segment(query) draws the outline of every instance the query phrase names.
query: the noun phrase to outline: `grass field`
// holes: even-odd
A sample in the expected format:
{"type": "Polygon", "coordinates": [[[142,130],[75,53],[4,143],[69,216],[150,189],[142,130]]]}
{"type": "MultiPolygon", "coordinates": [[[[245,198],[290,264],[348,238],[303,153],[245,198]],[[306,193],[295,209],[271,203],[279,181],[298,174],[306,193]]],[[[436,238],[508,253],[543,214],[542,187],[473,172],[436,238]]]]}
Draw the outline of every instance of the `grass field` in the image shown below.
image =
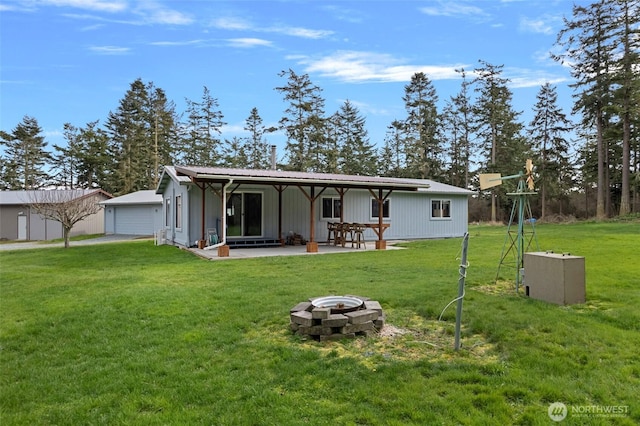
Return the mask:
{"type": "Polygon", "coordinates": [[[438,320],[443,308],[456,296],[461,238],[408,243],[404,250],[216,261],[206,261],[171,246],[155,246],[150,241],[0,252],[0,424],[22,424],[395,425],[547,425],[553,423],[547,413],[551,402],[563,402],[569,409],[563,424],[631,425],[640,423],[640,255],[640,222],[542,225],[536,229],[541,249],[586,256],[587,304],[562,307],[516,295],[511,284],[493,282],[505,234],[505,227],[471,227],[461,351],[453,351],[454,305],[438,320]],[[289,309],[306,298],[330,294],[357,294],[378,300],[387,314],[387,336],[327,343],[301,340],[288,331],[289,309]]]}

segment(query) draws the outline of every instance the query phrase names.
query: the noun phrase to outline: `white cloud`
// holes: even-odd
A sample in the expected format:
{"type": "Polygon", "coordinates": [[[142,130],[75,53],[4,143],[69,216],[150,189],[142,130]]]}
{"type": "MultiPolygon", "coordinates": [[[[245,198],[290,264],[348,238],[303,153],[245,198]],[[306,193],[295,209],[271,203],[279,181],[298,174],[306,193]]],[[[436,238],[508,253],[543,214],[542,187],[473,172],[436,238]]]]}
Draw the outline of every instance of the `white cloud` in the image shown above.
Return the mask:
{"type": "Polygon", "coordinates": [[[193,22],[192,18],[176,10],[165,7],[163,4],[153,0],[137,0],[135,3],[134,13],[142,17],[145,23],[152,24],[175,25],[187,25],[193,22]]]}
{"type": "Polygon", "coordinates": [[[233,38],[227,40],[230,46],[234,47],[245,48],[250,48],[259,46],[268,47],[272,47],[272,42],[267,40],[256,38],[233,38]]]}
{"type": "Polygon", "coordinates": [[[158,24],[165,25],[187,25],[193,23],[193,18],[179,11],[165,7],[163,4],[153,0],[137,0],[131,3],[134,9],[130,9],[128,2],[123,0],[40,0],[40,3],[32,3],[38,5],[62,7],[89,10],[97,13],[94,15],[67,13],[63,15],[75,19],[93,20],[132,25],[158,24]],[[120,14],[119,19],[114,19],[103,16],[99,16],[98,12],[114,14],[120,14]],[[136,18],[122,17],[125,12],[133,13],[136,18]]]}
{"type": "Polygon", "coordinates": [[[109,46],[92,46],[88,49],[98,54],[107,55],[122,55],[130,53],[131,49],[127,47],[109,46]]]}
{"type": "Polygon", "coordinates": [[[150,45],[157,46],[184,46],[199,45],[205,42],[201,39],[194,39],[196,40],[174,41],[163,41],[151,42],[150,45]]]}
{"type": "Polygon", "coordinates": [[[319,39],[327,37],[333,34],[335,32],[328,30],[318,30],[310,29],[299,27],[279,27],[275,27],[267,28],[262,30],[262,31],[282,34],[296,37],[314,39],[319,39]]]}
{"type": "Polygon", "coordinates": [[[522,88],[539,87],[548,82],[548,83],[555,84],[567,81],[570,79],[564,76],[554,75],[543,71],[518,68],[509,68],[504,70],[504,77],[510,79],[509,87],[514,88],[522,88]]]}
{"type": "Polygon", "coordinates": [[[338,6],[334,5],[325,5],[320,8],[332,15],[335,19],[347,22],[354,23],[362,23],[364,20],[364,11],[357,9],[352,9],[343,7],[343,5],[338,6]]]}
{"type": "Polygon", "coordinates": [[[551,18],[545,17],[534,19],[524,17],[520,19],[519,28],[521,31],[531,33],[538,33],[548,35],[556,34],[554,28],[552,24],[554,20],[558,20],[555,18],[551,18]]]}
{"type": "Polygon", "coordinates": [[[422,13],[432,16],[444,16],[455,17],[459,16],[472,17],[487,17],[488,15],[484,10],[476,6],[468,5],[460,2],[448,1],[438,1],[436,4],[419,8],[422,13]]]}
{"type": "Polygon", "coordinates": [[[250,22],[244,19],[235,17],[224,17],[212,20],[211,25],[216,28],[225,30],[246,31],[273,33],[281,34],[296,37],[314,39],[326,38],[335,32],[328,30],[319,30],[300,27],[294,27],[283,25],[274,25],[267,27],[263,27],[257,26],[250,22]]]}
{"type": "Polygon", "coordinates": [[[100,29],[104,27],[106,25],[104,24],[94,24],[92,25],[88,25],[80,29],[82,31],[92,31],[100,29]]]}
{"type": "MultiPolygon", "coordinates": [[[[363,102],[351,99],[348,99],[350,103],[356,107],[359,111],[361,113],[365,115],[369,115],[386,116],[392,115],[389,109],[377,107],[365,102],[363,102]]],[[[338,100],[342,106],[346,100],[345,99],[338,100]]]]}
{"type": "Polygon", "coordinates": [[[147,22],[157,24],[180,25],[187,25],[192,23],[193,19],[182,13],[174,10],[164,9],[155,9],[150,11],[146,16],[147,22]]]}
{"type": "Polygon", "coordinates": [[[247,21],[241,18],[229,17],[225,17],[223,18],[218,18],[212,21],[211,24],[213,26],[220,29],[231,30],[248,30],[252,29],[252,25],[247,21]]]}
{"type": "Polygon", "coordinates": [[[45,5],[49,5],[61,7],[71,7],[90,10],[113,13],[121,12],[127,9],[127,3],[119,0],[47,0],[43,0],[41,3],[45,5]]]}
{"type": "Polygon", "coordinates": [[[455,69],[468,66],[463,64],[441,65],[409,65],[390,55],[371,52],[345,51],[339,51],[334,54],[318,58],[302,57],[297,57],[298,63],[306,66],[305,71],[310,73],[314,72],[324,76],[347,82],[400,82],[409,81],[415,72],[423,72],[432,80],[455,79],[460,78],[455,69]]]}

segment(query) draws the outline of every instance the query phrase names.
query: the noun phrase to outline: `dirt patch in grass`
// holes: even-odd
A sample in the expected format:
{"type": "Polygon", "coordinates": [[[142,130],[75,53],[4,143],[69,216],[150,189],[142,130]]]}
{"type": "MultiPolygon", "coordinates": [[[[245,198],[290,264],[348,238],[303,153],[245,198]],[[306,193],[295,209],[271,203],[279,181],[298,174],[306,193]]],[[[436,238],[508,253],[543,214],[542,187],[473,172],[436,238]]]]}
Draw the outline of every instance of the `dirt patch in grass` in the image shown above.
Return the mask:
{"type": "Polygon", "coordinates": [[[464,326],[461,331],[461,347],[459,351],[454,350],[455,323],[428,319],[415,314],[408,317],[402,314],[392,316],[396,318],[396,324],[387,323],[380,332],[368,337],[360,336],[354,339],[346,339],[339,341],[319,342],[312,339],[302,339],[286,330],[268,330],[256,328],[250,332],[249,339],[269,340],[272,344],[299,345],[303,348],[319,352],[328,357],[347,357],[356,360],[373,371],[382,365],[394,362],[413,362],[422,360],[432,362],[453,362],[459,360],[469,363],[480,365],[492,364],[498,362],[499,358],[494,346],[482,335],[470,333],[464,326]]]}
{"type": "Polygon", "coordinates": [[[412,362],[422,360],[433,362],[452,361],[463,358],[467,362],[483,364],[498,362],[497,351],[482,335],[471,334],[463,327],[461,335],[461,350],[454,351],[454,324],[435,320],[427,320],[416,315],[409,322],[399,326],[387,323],[381,331],[374,336],[339,342],[319,343],[313,342],[308,345],[330,356],[342,356],[356,359],[369,368],[374,369],[383,364],[390,362],[412,362]]]}
{"type": "MultiPolygon", "coordinates": [[[[513,281],[498,280],[494,283],[476,286],[473,286],[472,289],[486,294],[495,295],[501,295],[516,296],[517,294],[515,289],[515,285],[513,281]]],[[[522,287],[519,291],[523,292],[522,287]]]]}

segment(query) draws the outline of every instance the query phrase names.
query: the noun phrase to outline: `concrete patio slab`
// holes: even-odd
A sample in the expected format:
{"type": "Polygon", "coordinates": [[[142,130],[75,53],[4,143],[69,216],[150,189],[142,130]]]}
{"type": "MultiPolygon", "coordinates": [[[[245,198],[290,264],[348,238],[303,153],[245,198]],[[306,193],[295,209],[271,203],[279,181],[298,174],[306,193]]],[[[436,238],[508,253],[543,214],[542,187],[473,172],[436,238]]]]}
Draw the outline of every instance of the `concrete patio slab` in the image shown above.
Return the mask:
{"type": "MultiPolygon", "coordinates": [[[[356,248],[336,246],[324,243],[319,243],[317,252],[310,253],[306,251],[306,245],[260,248],[237,248],[229,249],[229,257],[218,257],[218,253],[216,249],[207,250],[207,249],[190,248],[188,250],[201,257],[212,260],[220,260],[250,258],[280,256],[311,255],[333,254],[340,253],[352,253],[370,251],[376,251],[375,246],[373,242],[368,242],[366,248],[356,248]]],[[[387,250],[403,249],[394,245],[401,241],[387,241],[387,250]]]]}

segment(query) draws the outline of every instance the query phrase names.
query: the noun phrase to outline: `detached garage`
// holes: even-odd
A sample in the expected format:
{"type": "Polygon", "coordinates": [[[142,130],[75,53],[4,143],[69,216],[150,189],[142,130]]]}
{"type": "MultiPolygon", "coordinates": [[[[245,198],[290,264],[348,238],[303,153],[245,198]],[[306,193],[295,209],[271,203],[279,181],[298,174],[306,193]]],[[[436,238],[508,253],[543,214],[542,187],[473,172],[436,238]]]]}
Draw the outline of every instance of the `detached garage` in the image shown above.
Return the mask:
{"type": "Polygon", "coordinates": [[[156,231],[162,228],[162,196],[158,194],[153,190],[144,190],[128,194],[105,201],[100,204],[104,206],[105,234],[142,235],[154,235],[156,231]]]}

